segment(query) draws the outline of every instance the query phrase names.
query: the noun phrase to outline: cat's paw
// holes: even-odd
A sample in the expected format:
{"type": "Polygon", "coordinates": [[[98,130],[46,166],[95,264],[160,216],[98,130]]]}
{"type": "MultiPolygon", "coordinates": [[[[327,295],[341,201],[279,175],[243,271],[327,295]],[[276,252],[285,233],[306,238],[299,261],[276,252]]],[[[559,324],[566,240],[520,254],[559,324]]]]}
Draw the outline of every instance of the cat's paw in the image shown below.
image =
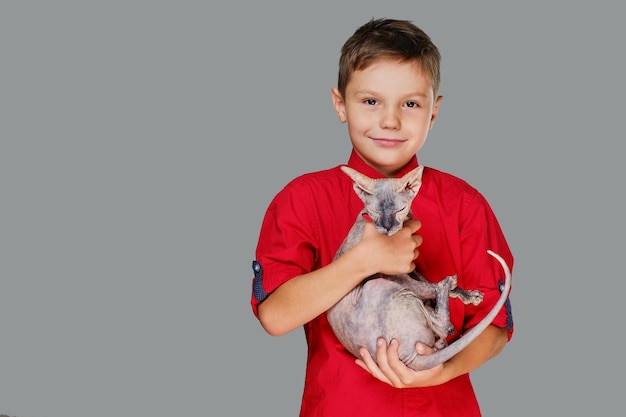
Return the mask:
{"type": "Polygon", "coordinates": [[[446,281],[450,284],[449,285],[450,290],[457,288],[457,281],[458,279],[456,275],[452,275],[454,276],[450,276],[446,277],[446,281]]]}
{"type": "Polygon", "coordinates": [[[469,299],[470,303],[474,305],[478,305],[482,302],[484,297],[483,293],[477,290],[470,290],[472,291],[468,291],[469,299]]]}

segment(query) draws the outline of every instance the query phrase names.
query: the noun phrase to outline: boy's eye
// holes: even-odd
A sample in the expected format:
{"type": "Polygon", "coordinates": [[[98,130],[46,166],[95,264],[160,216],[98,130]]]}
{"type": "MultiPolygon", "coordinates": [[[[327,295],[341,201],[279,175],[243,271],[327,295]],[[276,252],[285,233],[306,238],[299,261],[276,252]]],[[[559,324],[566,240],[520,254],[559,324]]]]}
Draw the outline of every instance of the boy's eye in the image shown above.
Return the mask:
{"type": "Polygon", "coordinates": [[[375,105],[377,104],[377,100],[373,99],[368,99],[364,100],[364,103],[370,105],[375,105]]]}
{"type": "Polygon", "coordinates": [[[410,101],[406,103],[406,106],[410,108],[415,108],[419,107],[419,104],[417,102],[413,101],[410,101]]]}

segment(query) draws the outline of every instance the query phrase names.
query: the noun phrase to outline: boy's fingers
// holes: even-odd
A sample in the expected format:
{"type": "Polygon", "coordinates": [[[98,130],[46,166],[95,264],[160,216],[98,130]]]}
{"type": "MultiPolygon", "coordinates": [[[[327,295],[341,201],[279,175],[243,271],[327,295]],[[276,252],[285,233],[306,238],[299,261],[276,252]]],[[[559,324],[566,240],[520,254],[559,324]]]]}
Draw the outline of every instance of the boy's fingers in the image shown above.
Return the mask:
{"type": "Polygon", "coordinates": [[[358,350],[362,358],[356,360],[356,363],[364,369],[371,373],[375,377],[380,380],[387,383],[387,384],[391,385],[391,382],[385,375],[378,366],[369,353],[366,348],[362,348],[358,350]]]}
{"type": "Polygon", "coordinates": [[[404,227],[409,229],[413,233],[414,233],[421,228],[421,223],[420,221],[416,219],[411,219],[413,220],[409,220],[405,223],[404,227]]]}
{"type": "Polygon", "coordinates": [[[417,342],[415,348],[416,352],[420,355],[426,355],[434,353],[434,349],[421,342],[417,342]]]}

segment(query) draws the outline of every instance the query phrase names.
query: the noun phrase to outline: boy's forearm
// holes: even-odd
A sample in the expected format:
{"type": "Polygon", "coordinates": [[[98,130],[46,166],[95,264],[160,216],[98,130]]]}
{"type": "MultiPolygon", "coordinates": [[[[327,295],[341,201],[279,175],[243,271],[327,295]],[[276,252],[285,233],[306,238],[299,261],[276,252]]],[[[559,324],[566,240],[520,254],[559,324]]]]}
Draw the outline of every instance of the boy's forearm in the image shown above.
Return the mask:
{"type": "Polygon", "coordinates": [[[462,351],[445,363],[445,367],[447,376],[446,380],[450,380],[463,374],[468,373],[474,370],[490,359],[496,356],[502,351],[508,340],[508,330],[490,325],[468,346],[462,351]]]}
{"type": "Polygon", "coordinates": [[[349,252],[323,268],[294,278],[284,283],[265,299],[259,306],[259,319],[263,327],[269,334],[277,336],[287,333],[312,320],[331,307],[360,282],[368,276],[361,266],[362,262],[357,262],[359,254],[349,252]]]}

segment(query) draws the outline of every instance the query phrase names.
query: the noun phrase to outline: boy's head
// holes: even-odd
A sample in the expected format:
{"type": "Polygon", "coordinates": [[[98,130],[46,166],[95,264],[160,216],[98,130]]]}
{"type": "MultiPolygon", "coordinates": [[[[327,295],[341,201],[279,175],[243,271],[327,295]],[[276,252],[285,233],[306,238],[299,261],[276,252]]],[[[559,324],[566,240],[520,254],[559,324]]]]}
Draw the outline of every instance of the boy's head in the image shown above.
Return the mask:
{"type": "Polygon", "coordinates": [[[338,89],[342,96],[346,94],[346,87],[351,76],[355,71],[363,70],[373,63],[383,59],[389,59],[401,61],[413,61],[419,63],[423,72],[430,78],[435,98],[437,95],[440,82],[440,65],[441,57],[437,48],[426,33],[407,20],[381,19],[373,19],[357,29],[355,33],[346,41],[341,50],[341,55],[339,63],[338,89]]]}
{"type": "Polygon", "coordinates": [[[332,89],[333,105],[340,121],[347,124],[349,136],[356,153],[369,165],[385,176],[393,176],[399,173],[423,146],[437,116],[442,97],[438,96],[440,55],[436,47],[425,33],[408,21],[383,19],[372,20],[359,28],[344,44],[340,60],[338,87],[332,89]]]}

